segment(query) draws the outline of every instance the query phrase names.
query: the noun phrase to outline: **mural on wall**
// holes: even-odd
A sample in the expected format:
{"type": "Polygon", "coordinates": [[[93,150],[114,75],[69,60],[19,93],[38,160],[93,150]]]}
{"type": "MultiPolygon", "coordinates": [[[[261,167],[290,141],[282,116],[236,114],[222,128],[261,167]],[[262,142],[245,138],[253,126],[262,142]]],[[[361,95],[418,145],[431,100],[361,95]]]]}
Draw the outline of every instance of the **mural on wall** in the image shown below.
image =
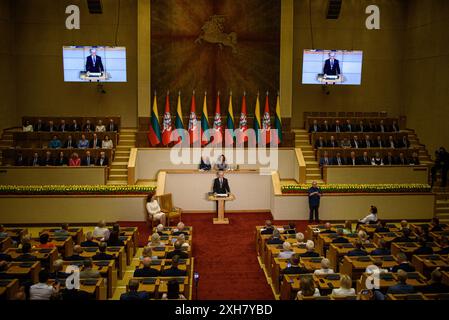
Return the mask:
{"type": "Polygon", "coordinates": [[[243,91],[247,92],[249,108],[252,114],[256,94],[259,90],[263,100],[267,89],[270,93],[270,107],[274,111],[276,94],[279,89],[280,15],[280,1],[254,0],[197,0],[193,1],[181,0],[151,0],[151,79],[152,89],[160,92],[161,99],[167,90],[171,90],[171,104],[174,111],[177,92],[182,91],[183,110],[189,110],[192,91],[196,91],[197,105],[202,101],[204,92],[208,91],[208,110],[213,112],[217,90],[221,92],[221,103],[226,105],[228,101],[228,92],[233,91],[234,112],[238,114],[240,110],[240,102],[243,91]]]}

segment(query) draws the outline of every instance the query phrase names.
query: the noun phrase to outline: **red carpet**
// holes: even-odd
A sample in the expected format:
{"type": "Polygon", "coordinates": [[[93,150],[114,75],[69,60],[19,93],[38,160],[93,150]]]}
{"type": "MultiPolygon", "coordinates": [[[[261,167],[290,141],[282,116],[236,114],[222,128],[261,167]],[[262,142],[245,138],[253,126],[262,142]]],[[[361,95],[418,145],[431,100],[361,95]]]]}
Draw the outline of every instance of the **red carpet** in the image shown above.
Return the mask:
{"type": "MultiPolygon", "coordinates": [[[[193,226],[194,230],[192,255],[195,259],[195,270],[200,276],[197,300],[235,300],[239,299],[248,300],[265,300],[274,299],[271,289],[266,280],[263,271],[258,264],[255,248],[255,226],[264,224],[266,219],[271,219],[271,213],[246,213],[228,214],[230,225],[213,225],[212,220],[214,215],[210,213],[194,213],[190,214],[183,214],[183,222],[187,225],[193,226]]],[[[140,233],[140,245],[146,245],[149,233],[144,223],[126,222],[120,222],[120,226],[138,226],[140,233]]],[[[304,230],[307,223],[302,221],[297,221],[297,230],[304,230]]],[[[285,224],[287,221],[274,221],[279,224],[285,224]]]]}

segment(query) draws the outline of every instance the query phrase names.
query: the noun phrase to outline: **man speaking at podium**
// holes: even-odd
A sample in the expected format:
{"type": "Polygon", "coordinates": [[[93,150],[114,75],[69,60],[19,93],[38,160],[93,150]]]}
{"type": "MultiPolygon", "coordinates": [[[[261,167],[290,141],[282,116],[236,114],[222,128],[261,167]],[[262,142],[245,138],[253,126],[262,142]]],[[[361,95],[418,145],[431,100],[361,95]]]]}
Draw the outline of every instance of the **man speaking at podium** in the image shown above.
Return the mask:
{"type": "Polygon", "coordinates": [[[228,182],[229,181],[225,178],[224,177],[224,171],[218,171],[218,177],[214,179],[213,190],[214,193],[217,194],[226,194],[230,193],[230,188],[228,182]]]}
{"type": "Polygon", "coordinates": [[[325,60],[324,68],[323,69],[323,73],[326,75],[331,75],[336,76],[340,75],[340,73],[339,60],[335,59],[335,52],[329,52],[329,59],[325,60]]]}
{"type": "Polygon", "coordinates": [[[96,55],[96,49],[91,47],[90,51],[91,55],[87,57],[86,66],[86,70],[87,72],[96,73],[102,73],[104,70],[102,62],[101,57],[96,55]]]}

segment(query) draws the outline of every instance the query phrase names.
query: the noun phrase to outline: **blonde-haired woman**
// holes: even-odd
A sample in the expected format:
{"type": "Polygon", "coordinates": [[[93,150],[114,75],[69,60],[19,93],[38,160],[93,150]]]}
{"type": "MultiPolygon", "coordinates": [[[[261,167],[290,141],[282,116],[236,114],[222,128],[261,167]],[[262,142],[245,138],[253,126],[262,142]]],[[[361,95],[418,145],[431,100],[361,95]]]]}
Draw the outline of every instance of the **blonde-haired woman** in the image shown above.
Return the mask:
{"type": "Polygon", "coordinates": [[[352,286],[352,282],[351,278],[347,275],[343,274],[340,279],[340,288],[334,289],[332,291],[332,296],[338,297],[342,297],[351,296],[355,295],[355,290],[352,286]]]}

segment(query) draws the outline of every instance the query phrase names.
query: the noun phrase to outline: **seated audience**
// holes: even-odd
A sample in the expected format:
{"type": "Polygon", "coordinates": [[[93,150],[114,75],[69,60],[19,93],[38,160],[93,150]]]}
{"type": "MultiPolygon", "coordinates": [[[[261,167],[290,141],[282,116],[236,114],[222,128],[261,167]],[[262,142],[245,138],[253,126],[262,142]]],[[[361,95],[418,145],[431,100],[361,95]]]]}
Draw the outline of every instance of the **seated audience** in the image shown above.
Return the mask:
{"type": "Polygon", "coordinates": [[[342,274],[340,278],[340,288],[334,289],[332,291],[331,295],[335,297],[342,297],[351,296],[355,295],[355,290],[352,286],[352,281],[350,277],[348,275],[342,274]]]}
{"type": "Polygon", "coordinates": [[[73,135],[69,135],[67,138],[67,139],[64,145],[64,148],[70,149],[78,147],[77,146],[77,145],[75,141],[73,141],[72,136],[73,135]]]}
{"type": "Polygon", "coordinates": [[[42,164],[41,158],[40,157],[38,153],[39,152],[34,152],[32,159],[30,160],[30,164],[28,165],[33,166],[41,166],[42,164]]]}
{"type": "Polygon", "coordinates": [[[356,247],[356,248],[348,252],[347,256],[367,256],[368,254],[364,249],[363,244],[361,241],[357,241],[355,245],[356,247]]]}
{"type": "Polygon", "coordinates": [[[100,220],[95,228],[94,227],[93,233],[93,237],[101,241],[107,240],[108,236],[109,238],[110,230],[106,227],[106,223],[105,220],[100,220]]]}
{"type": "Polygon", "coordinates": [[[267,239],[267,244],[283,244],[284,241],[281,239],[280,238],[280,233],[278,229],[274,229],[271,237],[268,241],[267,239]]]}
{"type": "Polygon", "coordinates": [[[210,171],[211,169],[211,165],[209,157],[205,156],[201,156],[201,162],[200,160],[199,170],[202,171],[210,171]]]}
{"type": "Polygon", "coordinates": [[[91,153],[88,149],[85,154],[85,156],[82,160],[81,165],[84,166],[94,166],[95,164],[95,160],[91,155],[91,153]]]}
{"type": "Polygon", "coordinates": [[[39,273],[39,282],[31,286],[29,291],[30,295],[30,300],[50,300],[51,297],[59,292],[60,287],[59,283],[55,283],[52,285],[48,285],[49,275],[47,271],[42,269],[39,273]]]}
{"type": "Polygon", "coordinates": [[[111,231],[107,240],[107,246],[124,246],[124,241],[120,239],[120,237],[119,232],[118,232],[114,230],[112,232],[111,231]]]}
{"type": "Polygon", "coordinates": [[[318,136],[320,137],[315,141],[315,147],[316,149],[321,148],[323,148],[327,146],[327,143],[322,136],[318,136]]]}
{"type": "Polygon", "coordinates": [[[87,121],[86,119],[86,124],[84,125],[83,130],[85,132],[93,132],[94,130],[94,128],[93,123],[92,125],[89,119],[87,121]]]}
{"type": "Polygon", "coordinates": [[[96,125],[95,130],[97,132],[106,132],[106,128],[101,119],[99,121],[98,119],[98,124],[96,125]]]}
{"type": "Polygon", "coordinates": [[[339,148],[340,146],[338,142],[335,138],[334,136],[330,136],[330,139],[328,143],[327,147],[332,148],[339,148]]]}
{"type": "Polygon", "coordinates": [[[332,243],[349,243],[349,241],[345,236],[344,238],[344,233],[342,228],[338,228],[337,231],[337,237],[332,240],[332,243]]]}
{"type": "Polygon", "coordinates": [[[393,155],[391,151],[388,151],[386,156],[383,159],[383,164],[386,165],[395,165],[396,163],[395,157],[393,155]]]}
{"type": "Polygon", "coordinates": [[[28,166],[28,164],[29,164],[27,159],[20,150],[19,152],[18,150],[17,155],[17,156],[14,163],[14,166],[28,166]]]}
{"type": "Polygon", "coordinates": [[[407,271],[401,269],[397,271],[397,276],[398,282],[395,286],[390,286],[387,290],[387,294],[411,294],[416,292],[413,286],[406,284],[408,277],[407,271]]]}
{"type": "Polygon", "coordinates": [[[64,258],[64,260],[69,261],[84,261],[85,259],[86,258],[81,256],[81,255],[83,251],[82,247],[79,245],[75,245],[73,248],[73,254],[70,256],[64,258]]]}
{"type": "Polygon", "coordinates": [[[96,163],[97,166],[108,166],[109,164],[109,159],[104,151],[102,151],[101,150],[100,155],[97,160],[96,163]]]}
{"type": "Polygon", "coordinates": [[[64,119],[61,119],[59,127],[58,128],[57,127],[58,131],[63,132],[69,131],[69,129],[64,119]]]}
{"type": "Polygon", "coordinates": [[[324,229],[319,232],[322,233],[336,233],[336,231],[332,230],[332,226],[331,223],[327,222],[324,225],[324,229]]]}
{"type": "Polygon", "coordinates": [[[25,132],[33,132],[33,128],[32,124],[29,124],[31,123],[27,120],[25,124],[24,124],[22,129],[24,133],[25,132]]]}
{"type": "Polygon", "coordinates": [[[267,234],[272,234],[274,230],[274,226],[272,224],[271,220],[266,220],[264,228],[262,228],[260,232],[262,235],[267,234]]]}
{"type": "Polygon", "coordinates": [[[350,154],[350,156],[347,160],[347,162],[346,160],[347,165],[353,165],[351,166],[359,165],[359,162],[354,151],[353,150],[350,154]]]}
{"type": "Polygon", "coordinates": [[[77,167],[81,166],[81,160],[78,155],[77,153],[72,153],[71,157],[69,161],[69,166],[72,167],[77,167]]]}
{"type": "Polygon", "coordinates": [[[346,165],[346,159],[345,159],[341,157],[341,153],[337,151],[336,156],[333,161],[333,164],[336,165],[340,166],[342,165],[346,165]]]}
{"type": "Polygon", "coordinates": [[[45,156],[46,157],[42,160],[42,164],[40,165],[47,166],[53,166],[54,164],[54,160],[50,151],[46,151],[45,156]]]}
{"type": "Polygon", "coordinates": [[[377,223],[375,231],[375,233],[383,233],[388,232],[391,230],[387,227],[386,226],[386,221],[384,220],[378,220],[377,223]]]}
{"type": "Polygon", "coordinates": [[[177,236],[181,234],[183,234],[188,235],[188,231],[186,227],[185,229],[185,224],[183,222],[179,222],[177,225],[177,227],[172,231],[172,235],[177,236]]]}
{"type": "Polygon", "coordinates": [[[391,127],[391,131],[395,132],[399,132],[400,131],[399,129],[399,125],[398,125],[396,120],[393,120],[392,123],[391,127]]]}
{"type": "Polygon", "coordinates": [[[415,271],[415,267],[409,262],[406,255],[402,252],[401,252],[397,254],[397,259],[399,264],[391,268],[391,271],[394,273],[399,272],[397,271],[402,270],[406,272],[413,272],[415,271]]]}
{"type": "Polygon", "coordinates": [[[161,242],[160,235],[156,232],[152,234],[151,239],[151,240],[148,244],[148,246],[152,248],[159,247],[164,247],[165,245],[165,243],[161,242]]]}
{"type": "Polygon", "coordinates": [[[285,268],[281,270],[281,274],[304,274],[308,273],[308,270],[304,268],[299,265],[300,261],[300,257],[296,254],[293,254],[290,258],[286,268],[285,268]]]}
{"type": "Polygon", "coordinates": [[[419,158],[418,153],[414,152],[413,151],[412,156],[409,161],[409,165],[420,165],[420,161],[419,158]]]}
{"type": "Polygon", "coordinates": [[[388,242],[383,239],[382,238],[379,242],[379,247],[371,251],[370,255],[375,256],[391,255],[391,250],[388,248],[390,247],[388,242]]]}
{"type": "Polygon", "coordinates": [[[86,235],[86,240],[80,243],[81,247],[97,247],[100,245],[97,242],[93,241],[94,239],[93,233],[89,231],[86,235]]]}
{"type": "Polygon", "coordinates": [[[54,230],[54,233],[55,237],[59,237],[68,236],[70,235],[69,229],[69,225],[66,223],[65,223],[61,225],[60,229],[58,229],[54,230]]]}
{"type": "Polygon", "coordinates": [[[402,165],[408,165],[409,163],[407,159],[402,152],[399,155],[397,162],[397,164],[402,165]]]}
{"type": "Polygon", "coordinates": [[[382,157],[381,157],[379,152],[376,152],[374,157],[373,157],[371,161],[371,165],[384,165],[382,157]]]}
{"type": "Polygon", "coordinates": [[[70,127],[70,131],[76,132],[81,131],[81,126],[78,124],[76,119],[73,119],[72,121],[72,125],[70,127]]]}
{"type": "Polygon", "coordinates": [[[53,121],[51,119],[48,123],[47,128],[46,126],[45,131],[49,132],[53,132],[57,131],[57,127],[55,126],[53,121]]]}
{"type": "Polygon", "coordinates": [[[167,293],[163,294],[161,299],[164,300],[186,300],[185,296],[179,292],[180,288],[179,287],[179,283],[176,279],[172,279],[168,281],[167,286],[167,293]]]}
{"type": "Polygon", "coordinates": [[[413,255],[431,255],[435,252],[433,252],[433,248],[430,246],[428,241],[423,237],[422,236],[419,240],[419,245],[420,245],[417,249],[413,251],[413,255]]]}
{"type": "Polygon", "coordinates": [[[28,242],[27,242],[22,245],[21,252],[22,254],[18,256],[14,259],[15,261],[28,262],[28,261],[30,262],[37,261],[37,257],[31,254],[31,244],[28,242]]]}
{"type": "Polygon", "coordinates": [[[324,150],[323,157],[320,158],[319,165],[321,167],[329,165],[333,165],[333,159],[331,158],[329,158],[328,153],[329,152],[325,151],[324,150]]]}
{"type": "Polygon", "coordinates": [[[366,273],[370,275],[375,274],[387,273],[389,271],[386,269],[382,268],[383,264],[383,261],[381,260],[375,260],[373,264],[374,265],[367,266],[365,272],[366,273]]]}
{"type": "Polygon", "coordinates": [[[357,135],[353,136],[353,137],[351,141],[351,147],[357,149],[361,148],[363,147],[363,143],[359,140],[357,135]]]}
{"type": "Polygon", "coordinates": [[[353,234],[352,223],[352,221],[348,220],[346,220],[344,226],[343,230],[343,234],[346,235],[353,234]]]}
{"type": "Polygon", "coordinates": [[[113,147],[113,141],[110,139],[108,135],[105,135],[103,140],[102,141],[101,148],[104,149],[113,149],[114,145],[113,147]]]}
{"type": "Polygon", "coordinates": [[[226,157],[222,154],[223,155],[220,155],[215,164],[215,169],[221,171],[228,170],[229,167],[226,161],[226,157]]]}
{"type": "Polygon", "coordinates": [[[393,149],[398,147],[398,145],[396,141],[394,140],[393,136],[389,136],[387,143],[386,142],[386,147],[391,148],[393,149]]]}
{"type": "Polygon", "coordinates": [[[359,221],[360,224],[373,224],[377,222],[378,218],[377,213],[378,215],[378,212],[377,207],[373,206],[371,206],[368,215],[361,219],[359,221]]]}
{"type": "Polygon", "coordinates": [[[443,231],[443,229],[440,223],[440,221],[438,217],[433,217],[431,221],[429,230],[430,232],[434,232],[443,231]]]}
{"type": "Polygon", "coordinates": [[[59,139],[57,135],[54,135],[51,141],[49,142],[48,147],[52,149],[58,149],[62,147],[62,143],[60,139],[59,139]]]}
{"type": "Polygon", "coordinates": [[[67,166],[68,164],[68,160],[65,156],[63,151],[61,151],[58,156],[56,160],[55,161],[55,165],[58,166],[67,166]]]}
{"type": "Polygon", "coordinates": [[[292,251],[292,247],[290,243],[286,241],[284,241],[282,246],[284,250],[279,253],[278,258],[285,259],[290,259],[294,252],[292,251]]]}
{"type": "Polygon", "coordinates": [[[315,287],[315,283],[313,277],[311,276],[302,276],[300,279],[300,286],[301,290],[299,291],[298,291],[296,299],[298,300],[302,300],[304,296],[305,297],[319,297],[320,293],[319,289],[315,287]]]}
{"type": "Polygon", "coordinates": [[[175,255],[172,259],[172,263],[170,268],[166,269],[165,269],[161,272],[161,276],[166,277],[175,277],[186,276],[187,274],[186,270],[182,270],[178,268],[179,262],[179,256],[175,255]]]}
{"type": "Polygon", "coordinates": [[[5,238],[9,236],[9,235],[4,226],[5,225],[0,224],[0,238],[5,238]]]}
{"type": "Polygon", "coordinates": [[[39,120],[38,118],[37,122],[34,127],[34,131],[36,132],[40,132],[45,131],[45,126],[40,118],[39,120]]]}
{"type": "Polygon", "coordinates": [[[83,262],[83,268],[81,272],[80,270],[80,279],[88,279],[101,278],[101,275],[99,271],[97,270],[93,270],[93,264],[92,259],[85,259],[83,262]]]}
{"type": "Polygon", "coordinates": [[[357,234],[358,238],[358,241],[362,243],[362,245],[367,244],[371,243],[370,242],[368,234],[363,230],[359,230],[357,234]]]}
{"type": "Polygon", "coordinates": [[[93,136],[93,138],[91,142],[90,143],[89,147],[93,149],[97,149],[101,148],[101,143],[100,138],[99,140],[96,133],[94,133],[93,136]]]}
{"type": "Polygon", "coordinates": [[[178,241],[177,240],[174,244],[174,250],[170,252],[167,253],[166,256],[167,259],[172,259],[173,257],[177,255],[181,259],[188,259],[189,257],[188,253],[187,252],[182,250],[182,246],[180,242],[178,241]]]}
{"type": "Polygon", "coordinates": [[[411,237],[411,230],[407,228],[403,229],[402,230],[402,235],[395,238],[390,242],[414,242],[415,240],[415,239],[411,237]]]}
{"type": "Polygon", "coordinates": [[[351,148],[352,146],[351,147],[351,142],[345,137],[341,142],[340,144],[341,148],[351,148]]]}
{"type": "Polygon", "coordinates": [[[141,268],[137,268],[134,272],[134,277],[158,277],[160,273],[157,269],[151,268],[151,265],[152,261],[150,257],[144,257],[142,261],[143,267],[141,268]]]}
{"type": "Polygon", "coordinates": [[[56,246],[54,243],[50,242],[49,241],[49,234],[47,233],[42,233],[39,237],[39,244],[35,246],[37,247],[35,248],[55,248],[56,246]]]}
{"type": "Polygon", "coordinates": [[[49,278],[55,280],[55,282],[64,281],[70,274],[63,271],[64,269],[64,264],[62,259],[58,259],[53,262],[53,272],[51,273],[49,273],[49,278]]]}
{"type": "Polygon", "coordinates": [[[314,120],[313,121],[312,125],[309,126],[309,133],[315,133],[320,131],[320,128],[317,120],[316,119],[314,120]]]}
{"type": "Polygon", "coordinates": [[[293,245],[297,247],[305,247],[305,243],[306,244],[304,241],[305,237],[303,233],[299,232],[297,233],[296,233],[295,237],[296,241],[293,245]]]}
{"type": "Polygon", "coordinates": [[[445,236],[441,238],[440,245],[441,249],[436,254],[445,255],[449,254],[449,238],[446,236],[445,236]]]}
{"type": "Polygon", "coordinates": [[[368,154],[368,152],[364,151],[362,156],[359,159],[359,163],[362,165],[371,165],[371,160],[368,154]]]}
{"type": "Polygon", "coordinates": [[[113,132],[118,131],[118,125],[115,124],[113,119],[111,119],[110,118],[109,123],[107,127],[107,131],[113,132]]]}
{"type": "Polygon", "coordinates": [[[153,197],[148,196],[147,199],[146,207],[149,219],[153,221],[160,221],[161,224],[165,225],[166,223],[166,214],[162,212],[158,202],[157,199],[156,195],[151,196],[153,197]]]}
{"type": "Polygon", "coordinates": [[[326,258],[323,258],[321,261],[321,267],[320,269],[316,269],[314,272],[315,275],[332,274],[334,273],[334,270],[330,268],[330,260],[326,258]]]}
{"type": "Polygon", "coordinates": [[[164,225],[162,224],[158,224],[156,228],[156,232],[161,236],[166,236],[169,234],[165,233],[164,232],[164,225]]]}
{"type": "Polygon", "coordinates": [[[130,279],[128,285],[128,290],[126,293],[122,293],[120,297],[120,300],[125,301],[140,301],[149,300],[150,296],[148,292],[140,291],[138,291],[139,287],[139,281],[135,279],[130,279]]]}
{"type": "Polygon", "coordinates": [[[107,244],[105,242],[101,242],[99,246],[99,252],[95,254],[92,258],[93,261],[104,260],[113,260],[114,258],[114,256],[106,253],[107,248],[107,244]]]}
{"type": "Polygon", "coordinates": [[[308,240],[306,243],[306,246],[307,252],[304,253],[300,255],[301,259],[303,257],[318,257],[320,256],[319,253],[315,252],[315,245],[313,241],[312,240],[308,240]]]}
{"type": "Polygon", "coordinates": [[[78,148],[81,149],[85,149],[89,148],[89,141],[83,133],[81,136],[81,138],[78,143],[78,148]]]}
{"type": "Polygon", "coordinates": [[[420,291],[425,294],[440,293],[449,293],[449,286],[445,284],[442,283],[443,277],[439,267],[438,267],[431,272],[431,278],[427,285],[420,288],[419,291],[420,291]]]}

